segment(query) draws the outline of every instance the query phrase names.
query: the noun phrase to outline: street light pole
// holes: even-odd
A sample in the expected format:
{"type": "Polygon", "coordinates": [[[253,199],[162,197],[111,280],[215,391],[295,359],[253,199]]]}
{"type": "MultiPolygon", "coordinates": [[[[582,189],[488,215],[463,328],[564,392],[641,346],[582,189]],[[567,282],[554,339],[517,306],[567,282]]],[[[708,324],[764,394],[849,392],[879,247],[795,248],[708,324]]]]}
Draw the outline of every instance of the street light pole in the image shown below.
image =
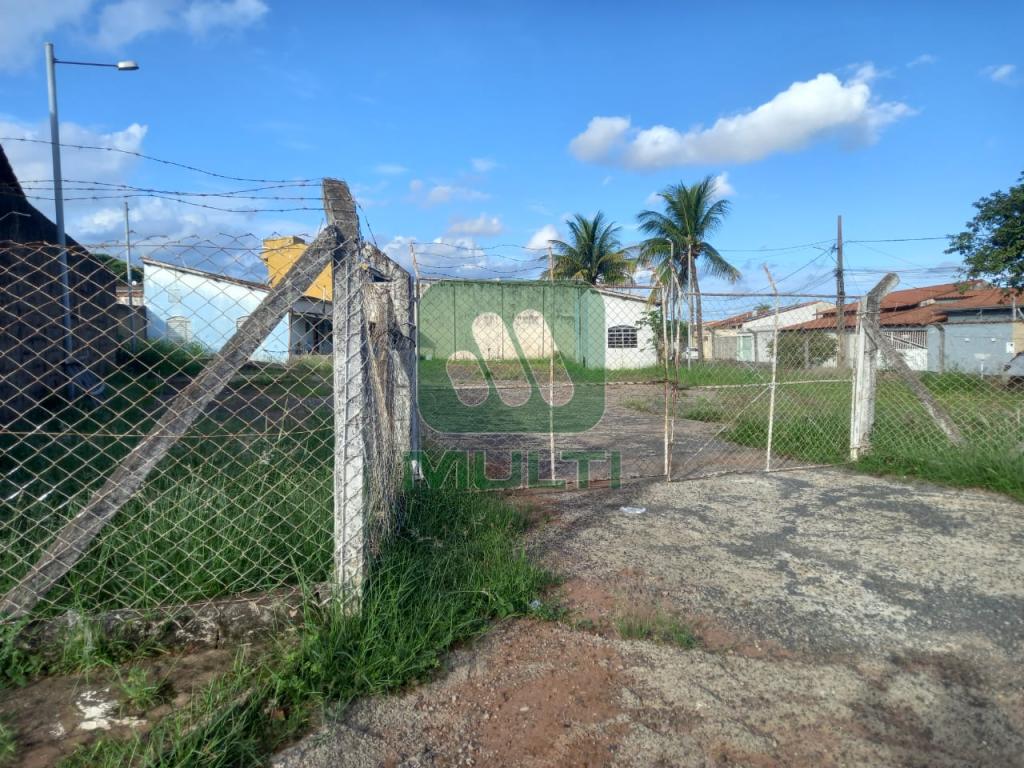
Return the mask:
{"type": "MultiPolygon", "coordinates": [[[[54,49],[52,42],[44,45],[47,75],[54,195],[55,213],[59,251],[58,261],[62,311],[63,343],[65,355],[65,369],[70,365],[73,353],[73,344],[70,287],[63,205],[62,180],[58,114],[54,49]]],[[[75,396],[74,384],[72,380],[69,384],[69,399],[75,396]]]]}
{"type": "Polygon", "coordinates": [[[43,45],[47,75],[55,215],[59,252],[58,261],[61,296],[64,358],[65,373],[69,376],[68,391],[69,399],[74,399],[76,392],[73,367],[73,335],[71,309],[71,297],[64,214],[56,75],[56,63],[84,66],[93,66],[114,68],[120,71],[131,71],[139,69],[135,61],[120,61],[114,64],[68,61],[61,61],[55,58],[53,43],[48,42],[43,45]]]}

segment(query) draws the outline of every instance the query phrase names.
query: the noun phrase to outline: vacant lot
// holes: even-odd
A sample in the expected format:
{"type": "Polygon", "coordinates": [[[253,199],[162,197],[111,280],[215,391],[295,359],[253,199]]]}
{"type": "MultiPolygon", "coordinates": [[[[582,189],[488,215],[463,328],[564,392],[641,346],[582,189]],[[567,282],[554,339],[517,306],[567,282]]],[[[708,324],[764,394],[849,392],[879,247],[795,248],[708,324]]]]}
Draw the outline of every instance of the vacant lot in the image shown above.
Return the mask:
{"type": "Polygon", "coordinates": [[[365,700],[279,759],[279,765],[479,765],[1020,766],[1024,744],[1024,506],[987,493],[896,483],[833,469],[707,479],[677,484],[633,484],[618,490],[533,496],[537,524],[530,544],[540,559],[563,576],[563,584],[548,600],[569,609],[563,616],[549,604],[538,611],[549,619],[509,622],[478,643],[455,652],[433,682],[397,697],[365,700]],[[640,514],[624,513],[623,504],[647,508],[640,514]],[[685,626],[697,637],[693,649],[685,626]]]}

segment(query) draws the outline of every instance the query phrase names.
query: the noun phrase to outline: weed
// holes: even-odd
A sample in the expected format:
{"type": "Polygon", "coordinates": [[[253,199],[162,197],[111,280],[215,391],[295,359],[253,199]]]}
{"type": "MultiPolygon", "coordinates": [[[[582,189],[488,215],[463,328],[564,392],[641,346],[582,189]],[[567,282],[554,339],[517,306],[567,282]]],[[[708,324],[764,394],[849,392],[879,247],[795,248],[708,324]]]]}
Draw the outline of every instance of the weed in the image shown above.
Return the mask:
{"type": "Polygon", "coordinates": [[[596,623],[591,619],[587,618],[582,618],[575,621],[572,627],[578,631],[587,632],[596,632],[598,627],[596,623]]]}
{"type": "Polygon", "coordinates": [[[169,681],[165,678],[154,678],[150,672],[142,667],[130,667],[125,674],[117,673],[117,685],[121,692],[122,706],[125,711],[136,714],[142,714],[168,699],[171,692],[169,681]]]}
{"type": "Polygon", "coordinates": [[[27,652],[19,646],[18,640],[28,621],[0,623],[0,688],[15,687],[24,685],[39,673],[44,665],[44,661],[39,655],[27,652]]]}
{"type": "Polygon", "coordinates": [[[542,602],[539,600],[533,600],[529,606],[529,614],[535,618],[544,621],[560,622],[568,615],[568,610],[564,605],[554,602],[542,602]]]}
{"type": "Polygon", "coordinates": [[[14,733],[11,728],[0,720],[0,768],[12,765],[17,753],[17,745],[14,733]]]}
{"type": "Polygon", "coordinates": [[[675,617],[659,613],[634,613],[617,618],[615,622],[617,630],[623,639],[631,639],[652,640],[671,644],[687,649],[694,648],[697,644],[697,639],[690,629],[675,617]]]}
{"type": "Polygon", "coordinates": [[[233,669],[212,684],[186,709],[156,724],[144,741],[137,739],[98,742],[75,753],[63,767],[148,765],[214,767],[261,764],[269,752],[302,732],[317,709],[332,702],[348,703],[356,697],[392,691],[432,675],[440,666],[442,654],[454,644],[483,632],[491,620],[528,613],[530,602],[549,584],[549,576],[528,562],[520,540],[527,521],[514,507],[491,495],[423,490],[409,495],[405,528],[387,540],[369,572],[360,612],[347,615],[335,601],[325,605],[309,600],[298,637],[285,638],[263,659],[240,654],[233,669]]]}

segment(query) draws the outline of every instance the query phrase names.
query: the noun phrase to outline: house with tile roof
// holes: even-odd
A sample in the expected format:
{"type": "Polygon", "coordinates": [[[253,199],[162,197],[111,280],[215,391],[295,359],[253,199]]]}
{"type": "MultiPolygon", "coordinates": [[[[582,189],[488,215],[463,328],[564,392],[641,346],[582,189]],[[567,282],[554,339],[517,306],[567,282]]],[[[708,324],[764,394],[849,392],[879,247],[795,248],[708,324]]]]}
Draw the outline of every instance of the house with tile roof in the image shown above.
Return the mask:
{"type": "MultiPolygon", "coordinates": [[[[752,310],[709,322],[703,324],[704,359],[760,363],[771,362],[772,341],[775,325],[775,308],[752,310]]],[[[809,322],[829,311],[835,316],[835,306],[825,301],[815,300],[779,307],[779,329],[809,322]]]]}
{"type": "MultiPolygon", "coordinates": [[[[1024,318],[1021,314],[1022,297],[979,281],[965,283],[947,283],[890,292],[881,302],[879,321],[883,332],[911,369],[940,372],[952,370],[996,375],[1024,344],[1024,318]]],[[[834,336],[838,320],[836,307],[823,311],[812,320],[786,326],[783,332],[824,332],[834,336]]],[[[854,355],[859,301],[844,306],[843,323],[845,328],[848,360],[854,355]]]]}

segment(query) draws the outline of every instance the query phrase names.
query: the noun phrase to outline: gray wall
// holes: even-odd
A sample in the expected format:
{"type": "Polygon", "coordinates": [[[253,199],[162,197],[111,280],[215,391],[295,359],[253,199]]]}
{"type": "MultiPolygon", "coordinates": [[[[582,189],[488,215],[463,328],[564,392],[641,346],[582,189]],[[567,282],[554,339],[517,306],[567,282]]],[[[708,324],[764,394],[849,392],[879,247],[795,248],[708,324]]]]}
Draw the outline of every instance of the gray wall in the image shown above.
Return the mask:
{"type": "Polygon", "coordinates": [[[951,316],[942,330],[930,325],[928,329],[928,369],[932,371],[960,371],[978,374],[999,375],[1003,367],[1015,354],[1013,343],[1013,324],[1004,320],[959,320],[951,316]],[[945,338],[944,367],[941,362],[943,334],[945,338]]]}

